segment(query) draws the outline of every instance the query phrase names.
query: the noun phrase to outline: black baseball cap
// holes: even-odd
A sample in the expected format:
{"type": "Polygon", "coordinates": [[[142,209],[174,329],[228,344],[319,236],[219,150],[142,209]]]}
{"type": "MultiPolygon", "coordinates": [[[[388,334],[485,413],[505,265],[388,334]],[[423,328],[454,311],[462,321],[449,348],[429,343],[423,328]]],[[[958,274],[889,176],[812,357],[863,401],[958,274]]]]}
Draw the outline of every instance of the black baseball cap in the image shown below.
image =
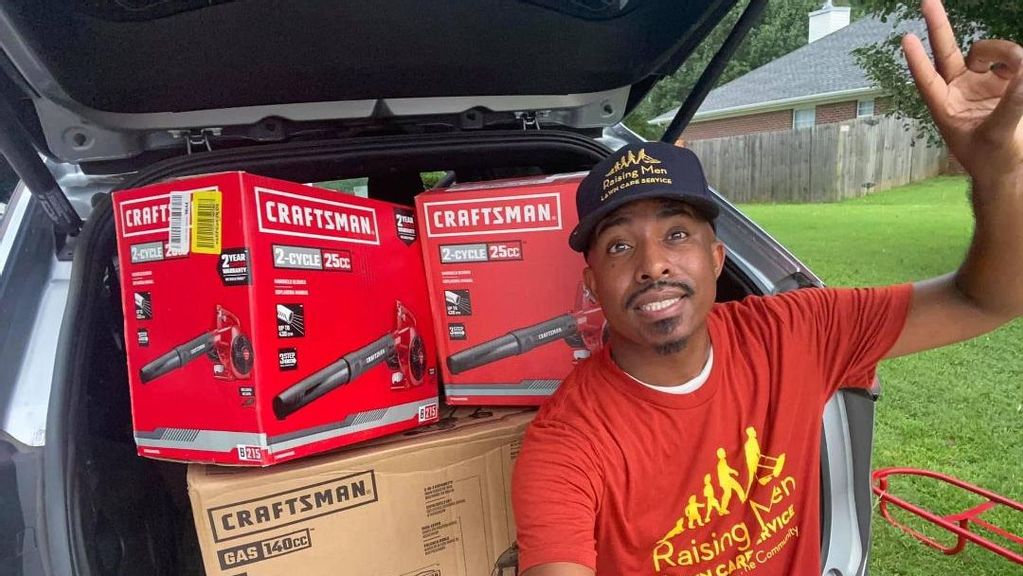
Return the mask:
{"type": "Polygon", "coordinates": [[[569,244],[574,251],[586,252],[597,224],[606,216],[619,207],[636,200],[654,198],[676,199],[691,205],[697,213],[712,223],[719,213],[719,209],[708,187],[702,167],[697,157],[691,150],[660,142],[648,142],[627,145],[595,165],[581,183],[577,191],[576,202],[579,222],[569,237],[569,244]]]}

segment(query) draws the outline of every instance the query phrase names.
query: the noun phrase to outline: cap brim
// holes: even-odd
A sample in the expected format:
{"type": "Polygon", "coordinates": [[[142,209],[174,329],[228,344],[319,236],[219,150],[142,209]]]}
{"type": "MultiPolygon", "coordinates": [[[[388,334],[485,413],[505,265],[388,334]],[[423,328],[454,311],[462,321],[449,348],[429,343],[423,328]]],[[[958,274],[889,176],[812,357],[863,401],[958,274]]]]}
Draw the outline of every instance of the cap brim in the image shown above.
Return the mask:
{"type": "Polygon", "coordinates": [[[719,214],[719,207],[715,202],[703,197],[684,193],[680,193],[678,189],[655,189],[632,195],[624,195],[601,206],[582,219],[572,231],[569,238],[569,244],[572,249],[578,252],[584,252],[588,249],[594,230],[601,220],[616,209],[624,205],[638,200],[647,199],[661,198],[681,201],[694,207],[700,215],[712,222],[719,214]]]}

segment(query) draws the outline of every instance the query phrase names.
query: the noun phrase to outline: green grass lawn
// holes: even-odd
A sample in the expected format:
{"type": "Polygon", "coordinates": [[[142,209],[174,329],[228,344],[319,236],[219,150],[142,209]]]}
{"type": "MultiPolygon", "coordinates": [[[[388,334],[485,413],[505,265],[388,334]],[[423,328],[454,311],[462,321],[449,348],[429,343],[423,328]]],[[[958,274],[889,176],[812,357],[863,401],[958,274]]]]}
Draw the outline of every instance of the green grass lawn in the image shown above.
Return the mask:
{"type": "MultiPolygon", "coordinates": [[[[884,385],[877,412],[874,467],[905,466],[941,471],[1023,502],[1023,321],[1017,321],[989,335],[951,347],[884,362],[878,369],[884,385]]],[[[835,204],[793,205],[744,205],[740,208],[791,250],[830,286],[879,285],[923,279],[955,270],[965,252],[972,226],[965,178],[941,177],[867,197],[835,204]]],[[[875,507],[871,569],[873,576],[943,574],[989,576],[1023,573],[1021,567],[971,544],[958,556],[944,556],[895,529],[877,515],[875,507]]],[[[951,513],[978,502],[954,490],[943,490],[930,483],[913,483],[898,491],[940,513],[951,513]]],[[[1023,534],[1023,513],[991,516],[1017,534],[1023,534]]]]}

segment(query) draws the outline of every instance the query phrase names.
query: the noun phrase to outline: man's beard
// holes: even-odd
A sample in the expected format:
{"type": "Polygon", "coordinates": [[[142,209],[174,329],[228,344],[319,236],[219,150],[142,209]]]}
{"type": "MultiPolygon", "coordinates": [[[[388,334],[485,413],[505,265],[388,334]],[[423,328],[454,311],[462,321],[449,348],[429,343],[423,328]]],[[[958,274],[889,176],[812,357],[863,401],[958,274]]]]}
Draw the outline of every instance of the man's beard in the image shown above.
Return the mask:
{"type": "MultiPolygon", "coordinates": [[[[653,348],[658,355],[665,356],[676,354],[684,350],[688,342],[688,338],[685,337],[657,344],[653,348]]],[[[659,320],[654,323],[652,327],[652,331],[660,335],[667,335],[672,333],[681,321],[679,317],[672,317],[659,320]]]]}
{"type": "Polygon", "coordinates": [[[682,338],[680,339],[655,345],[655,352],[659,355],[664,356],[668,356],[676,354],[684,350],[687,345],[688,339],[686,338],[682,338]]]}

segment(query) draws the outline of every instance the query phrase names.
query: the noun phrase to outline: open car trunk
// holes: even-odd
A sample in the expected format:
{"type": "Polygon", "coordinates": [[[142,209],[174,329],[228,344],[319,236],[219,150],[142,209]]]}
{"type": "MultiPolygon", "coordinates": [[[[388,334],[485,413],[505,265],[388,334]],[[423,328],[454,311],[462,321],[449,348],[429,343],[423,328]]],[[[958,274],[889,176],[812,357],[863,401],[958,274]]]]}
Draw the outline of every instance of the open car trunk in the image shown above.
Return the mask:
{"type": "MultiPolygon", "coordinates": [[[[203,574],[186,488],[185,465],[138,458],[132,433],[112,212],[109,196],[99,198],[80,238],[73,266],[72,286],[62,333],[61,365],[56,370],[54,392],[65,401],[63,413],[53,413],[46,446],[48,466],[59,466],[66,486],[48,485],[49,519],[66,522],[69,553],[75,564],[67,573],[84,574],[203,574]]],[[[592,139],[553,133],[506,132],[472,137],[425,137],[281,147],[207,154],[158,164],[138,176],[128,186],[142,185],[185,174],[237,169],[300,181],[316,182],[368,176],[368,195],[410,204],[418,189],[414,184],[420,172],[443,171],[462,182],[526,174],[566,172],[588,168],[609,151],[592,139]]],[[[718,287],[719,300],[736,299],[757,291],[756,284],[735,265],[729,263],[718,287]]]]}
{"type": "Polygon", "coordinates": [[[659,79],[675,71],[739,0],[486,0],[431,3],[428,11],[416,0],[297,2],[282,3],[266,0],[11,0],[0,7],[0,95],[6,97],[32,136],[35,147],[49,157],[78,164],[92,173],[124,172],[183,151],[190,139],[215,142],[213,148],[358,135],[488,129],[546,125],[594,134],[626,117],[659,79]]]}
{"type": "MultiPolygon", "coordinates": [[[[142,186],[169,178],[234,169],[304,183],[364,178],[369,196],[406,204],[421,190],[423,172],[443,172],[445,183],[586,170],[609,152],[596,140],[638,104],[658,79],[675,71],[738,0],[486,0],[474,3],[438,3],[426,12],[414,0],[292,2],[283,18],[281,3],[262,0],[11,0],[0,7],[0,124],[0,146],[32,193],[34,216],[45,210],[56,224],[33,226],[33,262],[22,257],[19,266],[35,266],[29,290],[45,283],[39,262],[74,253],[45,419],[45,444],[27,460],[35,477],[17,479],[23,507],[9,548],[32,549],[46,566],[29,574],[202,574],[182,465],[138,458],[132,434],[109,180],[137,171],[122,187],[142,186]],[[98,179],[104,193],[77,195],[61,188],[39,160],[40,155],[98,179]]],[[[822,574],[851,575],[865,572],[864,544],[869,539],[869,460],[873,407],[868,395],[842,392],[826,409],[822,439],[822,574]]],[[[724,200],[717,232],[730,251],[717,291],[720,301],[820,284],[816,278],[724,200]]],[[[665,136],[682,129],[748,27],[737,25],[665,136]]],[[[742,20],[750,24],[767,0],[751,0],[742,20]]],[[[0,331],[5,336],[31,325],[28,303],[17,327],[0,331]]],[[[27,343],[11,342],[7,358],[26,352],[27,343]]],[[[10,478],[0,457],[0,484],[10,478]]]]}

